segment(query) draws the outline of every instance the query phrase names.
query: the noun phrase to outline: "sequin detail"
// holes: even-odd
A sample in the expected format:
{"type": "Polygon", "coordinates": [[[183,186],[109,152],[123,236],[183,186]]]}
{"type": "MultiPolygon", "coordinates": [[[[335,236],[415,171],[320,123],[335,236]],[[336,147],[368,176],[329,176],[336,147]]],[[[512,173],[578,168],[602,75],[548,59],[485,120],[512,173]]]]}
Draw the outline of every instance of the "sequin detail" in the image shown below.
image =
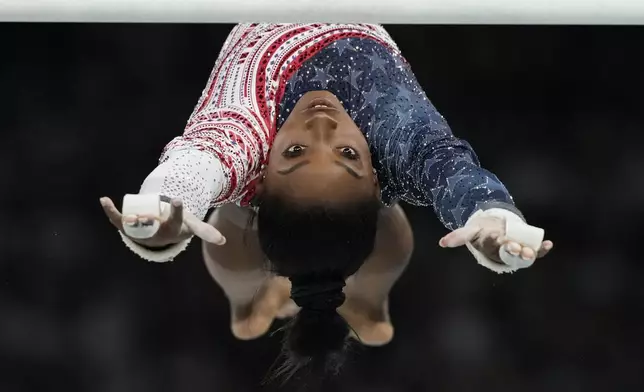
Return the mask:
{"type": "MultiPolygon", "coordinates": [[[[163,181],[160,194],[170,197],[181,197],[185,209],[201,219],[205,217],[209,209],[210,201],[218,199],[220,195],[228,186],[229,181],[222,177],[223,172],[221,164],[215,156],[198,150],[187,150],[185,151],[178,151],[165,155],[159,168],[163,171],[158,175],[163,175],[163,181]]],[[[156,169],[150,177],[157,177],[156,169]]],[[[145,194],[145,188],[141,189],[145,194]]]]}

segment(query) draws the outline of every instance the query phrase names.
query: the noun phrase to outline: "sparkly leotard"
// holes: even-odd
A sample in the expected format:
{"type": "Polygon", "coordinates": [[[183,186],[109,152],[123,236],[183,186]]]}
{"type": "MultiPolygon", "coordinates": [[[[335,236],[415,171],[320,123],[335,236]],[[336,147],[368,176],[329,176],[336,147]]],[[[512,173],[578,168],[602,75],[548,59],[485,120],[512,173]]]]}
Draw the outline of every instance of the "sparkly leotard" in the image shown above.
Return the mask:
{"type": "Polygon", "coordinates": [[[235,27],[225,42],[206,87],[182,135],[170,142],[162,154],[160,166],[144,184],[142,191],[154,191],[173,197],[181,197],[189,211],[202,218],[210,207],[232,202],[245,206],[253,196],[253,185],[268,155],[271,141],[301,96],[310,91],[326,90],[336,95],[367,139],[382,190],[382,199],[388,205],[400,200],[416,205],[432,205],[442,223],[449,229],[461,227],[470,215],[478,209],[501,207],[517,212],[508,191],[495,175],[480,167],[477,157],[468,143],[455,137],[444,119],[429,101],[393,40],[381,26],[360,24],[242,24],[235,27]]]}

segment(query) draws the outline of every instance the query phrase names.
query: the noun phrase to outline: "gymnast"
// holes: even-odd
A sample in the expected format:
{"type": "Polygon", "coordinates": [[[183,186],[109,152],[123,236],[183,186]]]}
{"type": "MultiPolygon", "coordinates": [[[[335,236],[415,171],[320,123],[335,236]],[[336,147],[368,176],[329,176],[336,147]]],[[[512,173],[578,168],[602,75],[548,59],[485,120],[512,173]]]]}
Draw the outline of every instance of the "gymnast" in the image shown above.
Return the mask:
{"type": "Polygon", "coordinates": [[[466,246],[478,263],[500,274],[528,267],[552,248],[552,241],[543,241],[543,230],[528,225],[504,185],[493,173],[482,168],[469,143],[454,136],[445,120],[430,103],[397,45],[381,25],[364,24],[237,24],[226,39],[208,81],[182,135],[173,139],[164,149],[159,164],[144,181],[138,194],[125,195],[121,212],[107,196],[99,200],[127,247],[144,259],[155,262],[168,262],[184,251],[194,236],[201,238],[207,269],[230,301],[232,334],[239,339],[254,339],[266,333],[276,318],[288,318],[283,350],[284,362],[277,373],[287,378],[303,367],[314,366],[329,372],[338,371],[348,341],[353,338],[368,346],[386,345],[395,334],[388,312],[388,293],[407,265],[413,250],[413,232],[399,202],[432,207],[449,233],[440,239],[439,246],[446,248],[466,246]],[[207,223],[203,221],[211,207],[213,211],[207,223]]]}

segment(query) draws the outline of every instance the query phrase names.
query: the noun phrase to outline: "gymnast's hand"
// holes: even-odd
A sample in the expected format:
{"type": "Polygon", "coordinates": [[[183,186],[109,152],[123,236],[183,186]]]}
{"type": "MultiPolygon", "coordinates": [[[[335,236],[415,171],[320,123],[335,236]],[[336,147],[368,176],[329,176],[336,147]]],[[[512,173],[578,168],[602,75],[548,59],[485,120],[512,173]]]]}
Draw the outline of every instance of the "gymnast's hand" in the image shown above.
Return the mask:
{"type": "Polygon", "coordinates": [[[523,266],[528,266],[536,259],[544,256],[553,248],[553,242],[548,240],[542,242],[537,250],[506,238],[506,230],[505,219],[500,217],[482,215],[468,221],[464,227],[455,230],[440,239],[439,243],[440,247],[449,248],[459,247],[469,243],[474,248],[480,252],[486,257],[491,260],[498,263],[505,263],[501,258],[502,253],[506,252],[510,255],[521,259],[526,262],[523,266]]]}
{"type": "Polygon", "coordinates": [[[138,215],[123,216],[115,206],[111,199],[107,197],[99,199],[105,212],[110,221],[118,230],[127,235],[124,229],[124,225],[146,224],[150,219],[158,219],[160,222],[159,229],[152,237],[143,239],[139,238],[130,238],[137,243],[143,246],[152,248],[163,247],[178,243],[195,235],[205,241],[211,243],[218,245],[223,245],[226,241],[224,236],[212,226],[202,221],[189,212],[184,210],[182,201],[176,198],[171,200],[171,208],[165,208],[163,216],[157,217],[138,215]]]}

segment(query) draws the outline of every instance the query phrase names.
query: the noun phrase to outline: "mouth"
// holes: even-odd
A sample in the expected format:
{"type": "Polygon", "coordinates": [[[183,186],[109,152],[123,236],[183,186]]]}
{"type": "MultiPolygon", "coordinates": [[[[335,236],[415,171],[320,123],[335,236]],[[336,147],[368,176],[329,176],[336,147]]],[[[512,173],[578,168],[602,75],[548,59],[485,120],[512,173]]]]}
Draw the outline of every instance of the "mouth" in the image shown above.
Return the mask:
{"type": "Polygon", "coordinates": [[[304,111],[310,112],[319,111],[335,111],[339,110],[334,106],[334,103],[327,99],[323,98],[318,98],[313,100],[312,100],[304,111]]]}

